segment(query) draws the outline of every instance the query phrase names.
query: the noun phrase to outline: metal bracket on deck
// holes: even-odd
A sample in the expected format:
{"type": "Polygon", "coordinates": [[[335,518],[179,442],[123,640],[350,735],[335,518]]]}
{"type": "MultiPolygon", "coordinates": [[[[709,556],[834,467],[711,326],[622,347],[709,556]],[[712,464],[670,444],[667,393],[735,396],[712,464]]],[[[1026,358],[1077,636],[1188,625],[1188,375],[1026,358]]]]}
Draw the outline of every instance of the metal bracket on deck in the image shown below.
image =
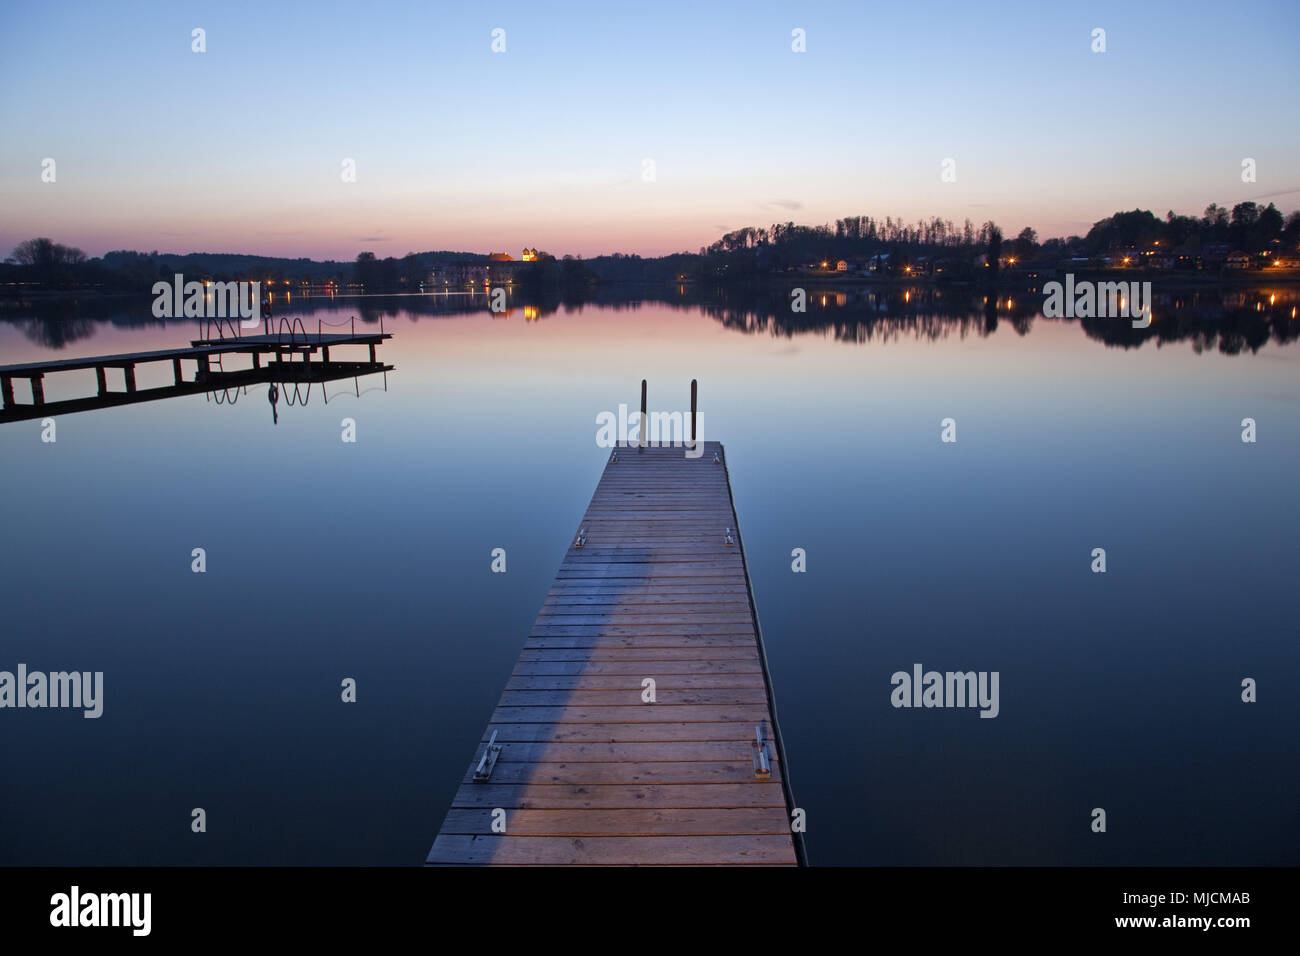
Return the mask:
{"type": "Polygon", "coordinates": [[[617,463],[618,459],[618,454],[616,450],[611,453],[611,455],[609,460],[610,464],[617,463]]]}
{"type": "Polygon", "coordinates": [[[756,725],[756,739],[751,745],[753,752],[754,773],[756,777],[770,777],[771,772],[768,751],[763,737],[761,725],[756,725]]]}
{"type": "Polygon", "coordinates": [[[574,543],[574,548],[579,549],[583,548],[587,539],[586,528],[582,527],[579,531],[574,543]]]}
{"type": "Polygon", "coordinates": [[[734,546],[735,541],[734,540],[732,529],[726,528],[724,536],[725,546],[730,547],[734,546]]]}
{"type": "Polygon", "coordinates": [[[721,464],[720,454],[716,450],[713,459],[713,464],[721,464]]]}
{"type": "Polygon", "coordinates": [[[490,777],[502,750],[501,746],[496,744],[497,732],[494,730],[486,748],[484,754],[474,772],[473,778],[475,782],[486,782],[490,777]]]}

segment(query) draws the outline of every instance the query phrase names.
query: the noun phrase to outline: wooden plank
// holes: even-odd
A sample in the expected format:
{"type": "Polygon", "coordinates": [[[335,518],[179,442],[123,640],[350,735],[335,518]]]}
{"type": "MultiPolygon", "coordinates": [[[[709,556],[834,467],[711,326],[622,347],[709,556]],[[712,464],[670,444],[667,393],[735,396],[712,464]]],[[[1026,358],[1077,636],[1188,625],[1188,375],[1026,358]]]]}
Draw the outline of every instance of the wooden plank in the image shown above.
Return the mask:
{"type": "MultiPolygon", "coordinates": [[[[601,676],[581,674],[567,675],[523,676],[515,674],[507,681],[506,690],[617,690],[641,694],[641,676],[601,676]]],[[[688,690],[727,688],[766,688],[760,672],[744,674],[663,674],[656,677],[659,692],[669,689],[688,690]]]]}
{"type": "MultiPolygon", "coordinates": [[[[754,732],[753,726],[727,721],[723,722],[697,722],[629,723],[607,722],[592,724],[527,723],[488,723],[480,743],[485,743],[495,731],[498,742],[613,743],[702,742],[730,742],[747,746],[754,732]]],[[[481,754],[481,747],[476,750],[474,763],[481,754]]]]}
{"type": "Polygon", "coordinates": [[[615,837],[486,835],[439,834],[426,862],[431,864],[544,866],[577,865],[597,866],[674,865],[717,865],[741,863],[768,865],[792,865],[796,862],[789,835],[758,834],[732,835],[720,838],[689,836],[621,836],[615,837]]]}
{"type": "MultiPolygon", "coordinates": [[[[570,707],[589,706],[638,705],[643,692],[641,686],[627,689],[506,689],[500,699],[499,706],[563,706],[570,707]]],[[[762,686],[755,688],[712,688],[692,689],[678,688],[667,685],[660,686],[656,679],[656,703],[645,703],[646,708],[674,705],[717,704],[766,704],[766,688],[762,686]]]]}
{"type": "MultiPolygon", "coordinates": [[[[619,660],[595,661],[521,661],[516,664],[513,675],[583,675],[589,677],[635,675],[639,678],[644,675],[644,662],[619,660]]],[[[656,661],[654,670],[662,675],[714,675],[761,674],[761,667],[756,656],[751,659],[656,661]]]]}
{"type": "Polygon", "coordinates": [[[668,661],[706,660],[711,661],[738,660],[759,662],[756,648],[747,646],[708,647],[623,648],[601,646],[588,649],[525,649],[518,660],[526,662],[545,661],[593,661],[597,662],[668,661]]]}
{"type": "Polygon", "coordinates": [[[530,635],[526,641],[525,648],[534,650],[584,648],[652,648],[747,647],[752,645],[753,636],[743,634],[694,634],[690,635],[670,634],[606,635],[598,632],[571,634],[560,628],[559,633],[530,635]]]}
{"type": "MultiPolygon", "coordinates": [[[[757,834],[787,834],[789,822],[783,810],[775,808],[635,809],[609,811],[589,809],[577,810],[513,810],[507,817],[508,834],[514,836],[639,836],[757,834]]],[[[493,834],[491,810],[453,809],[448,812],[441,829],[443,834],[493,834]]]]}
{"type": "Polygon", "coordinates": [[[493,723],[587,723],[740,722],[749,724],[751,734],[754,725],[767,718],[766,702],[759,704],[642,704],[622,706],[614,705],[579,705],[528,706],[498,705],[492,716],[493,723]]]}
{"type": "Polygon", "coordinates": [[[503,764],[509,762],[532,763],[570,763],[588,761],[616,763],[702,761],[738,761],[752,763],[749,740],[671,741],[561,741],[549,740],[533,742],[502,741],[498,734],[498,742],[503,748],[499,759],[503,764]]]}
{"type": "MultiPolygon", "coordinates": [[[[497,762],[490,781],[497,785],[561,785],[575,787],[622,784],[631,785],[696,785],[752,782],[755,778],[752,760],[747,755],[743,761],[672,761],[626,762],[584,761],[555,763],[497,762]]],[[[461,781],[465,785],[473,785],[473,768],[469,768],[461,781]]],[[[769,779],[779,780],[779,767],[773,762],[769,779]]]]}
{"type": "Polygon", "coordinates": [[[638,808],[679,808],[786,807],[784,793],[779,783],[754,781],[739,783],[695,784],[598,785],[500,784],[490,782],[465,784],[458,789],[452,805],[461,808],[553,809],[599,808],[608,810],[638,808]]]}

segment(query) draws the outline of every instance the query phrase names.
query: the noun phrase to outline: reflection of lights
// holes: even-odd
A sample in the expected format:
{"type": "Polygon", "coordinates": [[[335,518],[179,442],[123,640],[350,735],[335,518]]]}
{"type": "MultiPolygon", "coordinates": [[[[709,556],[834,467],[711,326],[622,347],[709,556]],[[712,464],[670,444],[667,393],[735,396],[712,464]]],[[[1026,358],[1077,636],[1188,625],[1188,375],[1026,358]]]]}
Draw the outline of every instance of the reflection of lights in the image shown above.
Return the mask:
{"type": "Polygon", "coordinates": [[[1270,306],[1274,305],[1275,303],[1275,294],[1271,294],[1269,302],[1270,302],[1270,306]]]}

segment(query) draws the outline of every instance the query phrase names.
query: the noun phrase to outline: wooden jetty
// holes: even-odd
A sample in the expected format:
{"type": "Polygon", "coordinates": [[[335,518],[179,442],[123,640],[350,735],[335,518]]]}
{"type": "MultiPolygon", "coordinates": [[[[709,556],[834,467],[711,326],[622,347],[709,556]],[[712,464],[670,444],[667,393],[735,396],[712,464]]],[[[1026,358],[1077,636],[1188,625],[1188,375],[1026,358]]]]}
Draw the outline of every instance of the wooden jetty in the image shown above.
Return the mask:
{"type": "Polygon", "coordinates": [[[702,456],[687,458],[682,447],[622,447],[614,451],[425,862],[437,865],[793,865],[804,862],[801,836],[790,831],[793,803],[750,583],[721,444],[704,441],[702,456]],[[648,702],[647,679],[653,680],[654,702],[648,702]]]}
{"type": "Polygon", "coordinates": [[[189,347],[54,360],[0,366],[0,423],[178,396],[274,379],[295,366],[281,361],[284,356],[299,355],[315,368],[309,372],[288,372],[289,379],[300,381],[326,381],[392,369],[377,362],[376,346],[392,335],[381,332],[307,333],[290,329],[282,333],[196,339],[189,347]],[[95,371],[97,390],[94,396],[47,403],[44,392],[44,378],[50,374],[89,370],[95,371]],[[156,362],[171,362],[174,380],[172,385],[141,390],[136,387],[136,366],[156,362]],[[361,345],[369,347],[369,362],[331,362],[330,347],[361,345]],[[213,363],[226,354],[251,354],[253,368],[239,371],[214,370],[213,363]],[[31,403],[17,402],[13,383],[15,379],[27,379],[31,390],[31,403]],[[123,385],[122,391],[109,389],[108,370],[121,370],[123,385]],[[182,361],[195,362],[194,379],[186,380],[182,361]],[[266,372],[261,374],[263,356],[274,356],[266,372]],[[311,356],[320,351],[320,360],[310,363],[311,356]],[[277,370],[273,375],[268,371],[272,364],[277,370]]]}

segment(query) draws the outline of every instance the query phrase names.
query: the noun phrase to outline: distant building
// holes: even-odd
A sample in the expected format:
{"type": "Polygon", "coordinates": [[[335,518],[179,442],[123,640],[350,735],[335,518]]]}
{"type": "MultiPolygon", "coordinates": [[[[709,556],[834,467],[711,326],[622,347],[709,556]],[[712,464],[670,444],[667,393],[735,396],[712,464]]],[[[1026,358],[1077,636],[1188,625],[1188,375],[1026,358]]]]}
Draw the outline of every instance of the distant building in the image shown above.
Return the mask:
{"type": "Polygon", "coordinates": [[[524,248],[522,252],[522,262],[532,262],[538,260],[538,253],[536,249],[524,248]]]}
{"type": "Polygon", "coordinates": [[[488,277],[488,268],[486,264],[460,261],[440,261],[434,263],[425,286],[435,290],[448,290],[465,286],[482,284],[488,277]]]}
{"type": "Polygon", "coordinates": [[[489,256],[489,262],[511,262],[515,261],[512,256],[504,252],[498,253],[492,252],[489,256]]]}
{"type": "Polygon", "coordinates": [[[1226,267],[1229,269],[1238,269],[1242,270],[1250,268],[1251,258],[1248,253],[1241,251],[1233,251],[1226,257],[1226,267]]]}

